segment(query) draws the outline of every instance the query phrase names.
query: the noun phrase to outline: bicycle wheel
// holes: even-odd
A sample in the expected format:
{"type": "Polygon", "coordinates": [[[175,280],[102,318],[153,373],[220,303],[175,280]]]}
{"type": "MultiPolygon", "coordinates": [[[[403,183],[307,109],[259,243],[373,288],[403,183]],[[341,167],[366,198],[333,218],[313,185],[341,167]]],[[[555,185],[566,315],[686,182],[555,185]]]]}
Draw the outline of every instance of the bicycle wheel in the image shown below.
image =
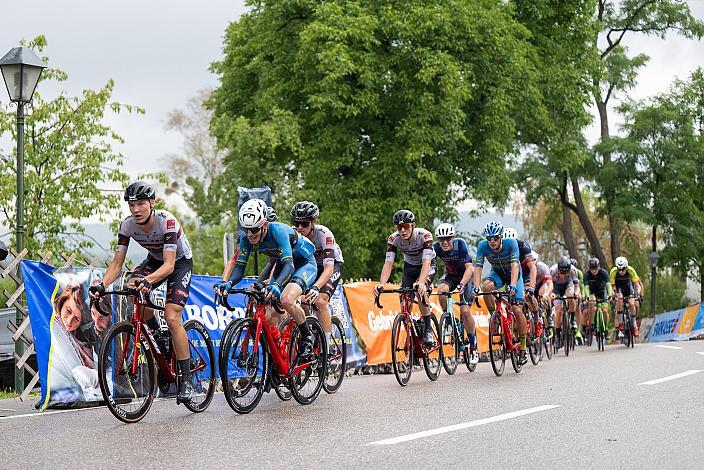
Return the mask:
{"type": "Polygon", "coordinates": [[[184,326],[189,343],[190,355],[190,364],[191,380],[194,390],[194,395],[190,402],[183,403],[189,410],[196,413],[204,411],[209,405],[212,400],[215,391],[216,379],[215,371],[216,365],[214,348],[208,330],[198,321],[194,319],[186,322],[184,326]]]}
{"type": "Polygon", "coordinates": [[[327,365],[327,373],[324,381],[323,388],[326,393],[331,394],[336,392],[340,387],[344,379],[346,368],[346,343],[343,325],[338,317],[331,316],[332,326],[331,343],[328,350],[327,365]]]}
{"type": "Polygon", "coordinates": [[[154,360],[151,349],[147,340],[140,338],[140,342],[136,345],[136,327],[129,321],[122,321],[114,324],[107,332],[101,344],[98,363],[98,375],[101,392],[109,410],[118,419],[126,423],[133,423],[142,419],[148,412],[154,399],[155,381],[155,369],[154,360]]]}
{"type": "Polygon", "coordinates": [[[430,348],[423,347],[424,351],[423,364],[426,374],[431,381],[436,381],[439,377],[442,366],[441,347],[439,333],[439,324],[437,319],[434,314],[430,313],[431,327],[433,330],[434,346],[430,348]]]}
{"type": "Polygon", "coordinates": [[[627,348],[632,347],[633,340],[632,331],[632,321],[630,313],[627,308],[623,313],[624,329],[624,343],[627,348]]]}
{"type": "Polygon", "coordinates": [[[570,345],[571,329],[569,318],[569,313],[563,311],[562,319],[562,346],[564,350],[565,356],[569,356],[570,349],[570,345]]]}
{"type": "Polygon", "coordinates": [[[269,373],[270,361],[266,341],[263,334],[261,334],[255,351],[256,332],[257,326],[256,321],[251,318],[245,318],[238,323],[232,332],[221,345],[224,360],[220,364],[220,375],[226,400],[231,408],[239,414],[245,414],[251,412],[259,403],[265,390],[267,373],[269,373]]]}
{"type": "MultiPolygon", "coordinates": [[[[288,401],[294,397],[289,387],[290,382],[287,377],[279,375],[277,368],[272,365],[270,372],[271,385],[279,399],[283,401],[288,401]]],[[[286,316],[279,322],[278,327],[280,333],[286,331],[291,317],[286,316]]]]}
{"type": "Polygon", "coordinates": [[[540,360],[538,348],[539,338],[536,338],[536,323],[532,314],[533,313],[528,313],[525,320],[530,321],[530,333],[527,338],[528,343],[527,347],[531,361],[533,365],[537,366],[540,360]]]}
{"type": "MultiPolygon", "coordinates": [[[[307,317],[306,321],[310,330],[314,336],[313,357],[302,360],[308,365],[289,379],[289,386],[294,398],[299,404],[306,405],[312,403],[318,396],[323,386],[325,380],[327,368],[327,356],[325,336],[322,327],[317,319],[313,317],[307,317]]],[[[299,362],[298,357],[298,347],[300,340],[300,329],[296,326],[292,334],[289,346],[289,356],[291,365],[295,365],[299,362]]]]}
{"type": "Polygon", "coordinates": [[[241,319],[235,318],[228,323],[223,332],[221,336],[220,343],[221,346],[218,351],[218,365],[225,363],[225,356],[224,349],[222,346],[230,335],[231,335],[238,323],[241,319]]]}
{"type": "Polygon", "coordinates": [[[495,375],[500,376],[503,374],[505,368],[506,352],[506,346],[504,342],[504,334],[501,322],[501,314],[498,312],[493,312],[490,317],[489,328],[489,353],[491,365],[495,375]]]}
{"type": "Polygon", "coordinates": [[[441,355],[443,367],[448,374],[452,375],[456,372],[460,353],[459,341],[454,315],[446,312],[442,315],[440,320],[441,344],[441,355]]]}
{"type": "Polygon", "coordinates": [[[595,319],[596,329],[595,333],[596,333],[597,346],[599,351],[604,351],[605,331],[605,327],[603,317],[603,313],[600,306],[597,306],[597,313],[595,319]]]}
{"type": "Polygon", "coordinates": [[[543,337],[543,349],[546,357],[550,360],[552,359],[553,350],[554,346],[554,328],[546,328],[543,337]]]}
{"type": "Polygon", "coordinates": [[[411,377],[413,361],[413,339],[410,330],[414,326],[408,324],[407,316],[402,313],[398,313],[394,320],[392,328],[391,345],[392,365],[395,377],[401,386],[407,385],[411,377]]]}
{"type": "Polygon", "coordinates": [[[460,338],[460,344],[465,346],[462,346],[463,358],[466,366],[469,372],[473,372],[476,370],[477,364],[470,364],[471,352],[471,348],[469,342],[468,334],[460,322],[457,323],[459,332],[461,333],[457,336],[460,338]]]}

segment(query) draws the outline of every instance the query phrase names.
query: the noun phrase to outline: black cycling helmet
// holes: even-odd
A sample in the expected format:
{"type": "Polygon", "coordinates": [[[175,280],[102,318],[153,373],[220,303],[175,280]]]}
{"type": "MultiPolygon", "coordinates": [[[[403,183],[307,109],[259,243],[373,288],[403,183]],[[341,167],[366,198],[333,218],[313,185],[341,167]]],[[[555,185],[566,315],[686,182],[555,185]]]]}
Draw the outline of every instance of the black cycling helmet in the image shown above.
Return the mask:
{"type": "Polygon", "coordinates": [[[319,217],[319,208],[314,203],[307,201],[299,201],[293,205],[290,212],[292,220],[297,221],[295,220],[311,221],[319,217]]]}
{"type": "Polygon", "coordinates": [[[124,201],[131,201],[144,200],[155,199],[156,193],[154,188],[152,185],[142,181],[137,181],[132,183],[125,189],[124,196],[124,201]]]}
{"type": "Polygon", "coordinates": [[[277,214],[273,207],[268,206],[267,209],[267,221],[271,222],[275,222],[279,219],[278,218],[277,214]]]}
{"type": "Polygon", "coordinates": [[[557,265],[559,272],[563,273],[567,273],[570,269],[572,265],[571,263],[571,259],[566,256],[562,256],[558,261],[557,265]]]}
{"type": "Polygon", "coordinates": [[[589,269],[599,268],[600,266],[600,262],[598,258],[590,258],[588,263],[589,269]]]}
{"type": "Polygon", "coordinates": [[[575,267],[575,268],[579,270],[579,265],[576,259],[572,258],[570,261],[571,265],[575,267]]]}
{"type": "Polygon", "coordinates": [[[2,261],[6,259],[9,253],[7,248],[5,244],[1,241],[0,242],[0,261],[2,261]]]}
{"type": "Polygon", "coordinates": [[[393,217],[393,225],[397,225],[407,223],[415,223],[416,220],[414,214],[409,210],[402,209],[396,212],[393,217]]]}

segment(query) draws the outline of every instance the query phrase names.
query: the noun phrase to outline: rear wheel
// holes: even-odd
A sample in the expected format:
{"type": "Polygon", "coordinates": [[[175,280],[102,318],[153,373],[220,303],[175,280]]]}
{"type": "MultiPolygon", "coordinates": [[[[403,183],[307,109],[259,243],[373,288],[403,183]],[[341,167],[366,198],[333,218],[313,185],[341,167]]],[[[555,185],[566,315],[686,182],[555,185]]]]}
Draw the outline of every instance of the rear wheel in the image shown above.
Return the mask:
{"type": "Polygon", "coordinates": [[[212,400],[215,389],[216,380],[215,371],[216,365],[214,348],[208,330],[199,322],[193,319],[186,322],[184,325],[189,344],[191,381],[194,391],[193,399],[183,404],[192,412],[202,412],[207,408],[212,400]]]}
{"type": "Polygon", "coordinates": [[[441,354],[443,366],[446,372],[451,376],[456,372],[460,354],[460,342],[454,317],[452,313],[445,312],[441,317],[440,321],[441,343],[441,354]]]}
{"type": "Polygon", "coordinates": [[[135,325],[128,321],[124,321],[115,324],[108,330],[102,342],[99,354],[98,374],[101,391],[108,408],[115,417],[124,422],[131,423],[139,421],[148,413],[154,398],[155,370],[154,359],[147,340],[140,338],[140,345],[136,344],[135,325]]]}
{"type": "Polygon", "coordinates": [[[633,347],[634,340],[633,338],[632,319],[628,306],[624,312],[624,343],[626,347],[633,347]]]}
{"type": "Polygon", "coordinates": [[[501,314],[498,312],[493,312],[490,317],[489,328],[489,353],[491,365],[494,372],[497,376],[501,376],[503,373],[505,368],[506,352],[506,346],[504,342],[504,334],[501,322],[501,314]]]}
{"type": "Polygon", "coordinates": [[[571,337],[571,327],[569,319],[569,313],[563,311],[562,320],[562,346],[564,350],[565,356],[569,356],[570,351],[571,337]]]}
{"type": "Polygon", "coordinates": [[[344,331],[342,323],[338,317],[332,315],[332,329],[330,343],[328,350],[327,365],[327,372],[323,387],[326,392],[330,394],[335,393],[340,387],[344,379],[346,368],[346,343],[344,331]]]}
{"type": "Polygon", "coordinates": [[[423,347],[424,352],[423,363],[426,374],[431,381],[436,381],[440,374],[442,366],[441,347],[439,332],[439,326],[438,321],[434,314],[429,314],[433,337],[435,346],[429,348],[423,347]]]}
{"type": "Polygon", "coordinates": [[[394,374],[398,382],[402,386],[407,385],[411,377],[413,360],[413,347],[412,343],[413,339],[410,332],[411,325],[408,324],[408,317],[402,313],[398,313],[394,320],[392,328],[391,346],[392,364],[394,374]]]}
{"type": "Polygon", "coordinates": [[[244,414],[251,412],[258,404],[262,397],[266,386],[266,377],[269,372],[269,358],[267,344],[262,333],[255,351],[256,325],[256,320],[247,318],[240,321],[221,345],[223,361],[220,365],[220,375],[226,400],[232,409],[237,413],[244,414]]]}
{"type": "MultiPolygon", "coordinates": [[[[322,389],[326,374],[327,368],[327,356],[325,336],[321,326],[317,319],[309,316],[306,321],[310,330],[314,336],[313,356],[304,362],[307,366],[299,371],[300,372],[289,379],[289,387],[294,397],[299,404],[306,405],[312,403],[317,397],[322,389]]],[[[298,346],[300,338],[300,329],[296,326],[293,331],[289,348],[289,358],[292,365],[298,363],[298,346]]]]}
{"type": "Polygon", "coordinates": [[[538,349],[538,345],[540,341],[540,338],[536,337],[536,323],[532,314],[532,313],[526,310],[525,317],[529,327],[529,333],[527,337],[527,341],[528,343],[527,347],[530,357],[531,361],[534,365],[538,365],[540,358],[538,349]]]}

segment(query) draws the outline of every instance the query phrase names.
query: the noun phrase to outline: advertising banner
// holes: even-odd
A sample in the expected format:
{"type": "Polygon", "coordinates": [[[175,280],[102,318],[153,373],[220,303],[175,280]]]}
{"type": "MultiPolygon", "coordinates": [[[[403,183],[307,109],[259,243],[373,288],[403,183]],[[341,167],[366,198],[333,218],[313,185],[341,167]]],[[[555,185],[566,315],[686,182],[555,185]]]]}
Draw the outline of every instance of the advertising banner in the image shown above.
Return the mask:
{"type": "Polygon", "coordinates": [[[673,341],[689,340],[690,338],[704,333],[704,303],[698,303],[685,308],[665,313],[656,316],[648,340],[650,342],[673,341]]]}

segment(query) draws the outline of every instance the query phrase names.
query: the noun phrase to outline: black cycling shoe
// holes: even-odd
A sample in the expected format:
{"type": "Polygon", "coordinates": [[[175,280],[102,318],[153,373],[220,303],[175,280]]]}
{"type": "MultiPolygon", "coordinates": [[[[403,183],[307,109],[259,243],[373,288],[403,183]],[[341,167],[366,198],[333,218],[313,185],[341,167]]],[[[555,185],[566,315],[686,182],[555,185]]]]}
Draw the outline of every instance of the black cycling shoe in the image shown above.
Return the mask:
{"type": "Polygon", "coordinates": [[[190,380],[182,380],[179,387],[178,398],[179,402],[186,403],[190,402],[193,397],[194,393],[194,389],[192,384],[190,380]]]}
{"type": "Polygon", "coordinates": [[[520,352],[519,361],[518,359],[518,364],[522,366],[526,364],[527,364],[528,360],[527,352],[528,351],[524,350],[520,352]]]}
{"type": "Polygon", "coordinates": [[[423,342],[425,347],[432,347],[436,344],[433,335],[432,330],[426,330],[424,334],[423,342]]]}
{"type": "Polygon", "coordinates": [[[300,363],[309,361],[313,355],[313,353],[315,338],[314,334],[311,332],[306,336],[302,336],[299,344],[298,353],[298,362],[300,363]]]}

